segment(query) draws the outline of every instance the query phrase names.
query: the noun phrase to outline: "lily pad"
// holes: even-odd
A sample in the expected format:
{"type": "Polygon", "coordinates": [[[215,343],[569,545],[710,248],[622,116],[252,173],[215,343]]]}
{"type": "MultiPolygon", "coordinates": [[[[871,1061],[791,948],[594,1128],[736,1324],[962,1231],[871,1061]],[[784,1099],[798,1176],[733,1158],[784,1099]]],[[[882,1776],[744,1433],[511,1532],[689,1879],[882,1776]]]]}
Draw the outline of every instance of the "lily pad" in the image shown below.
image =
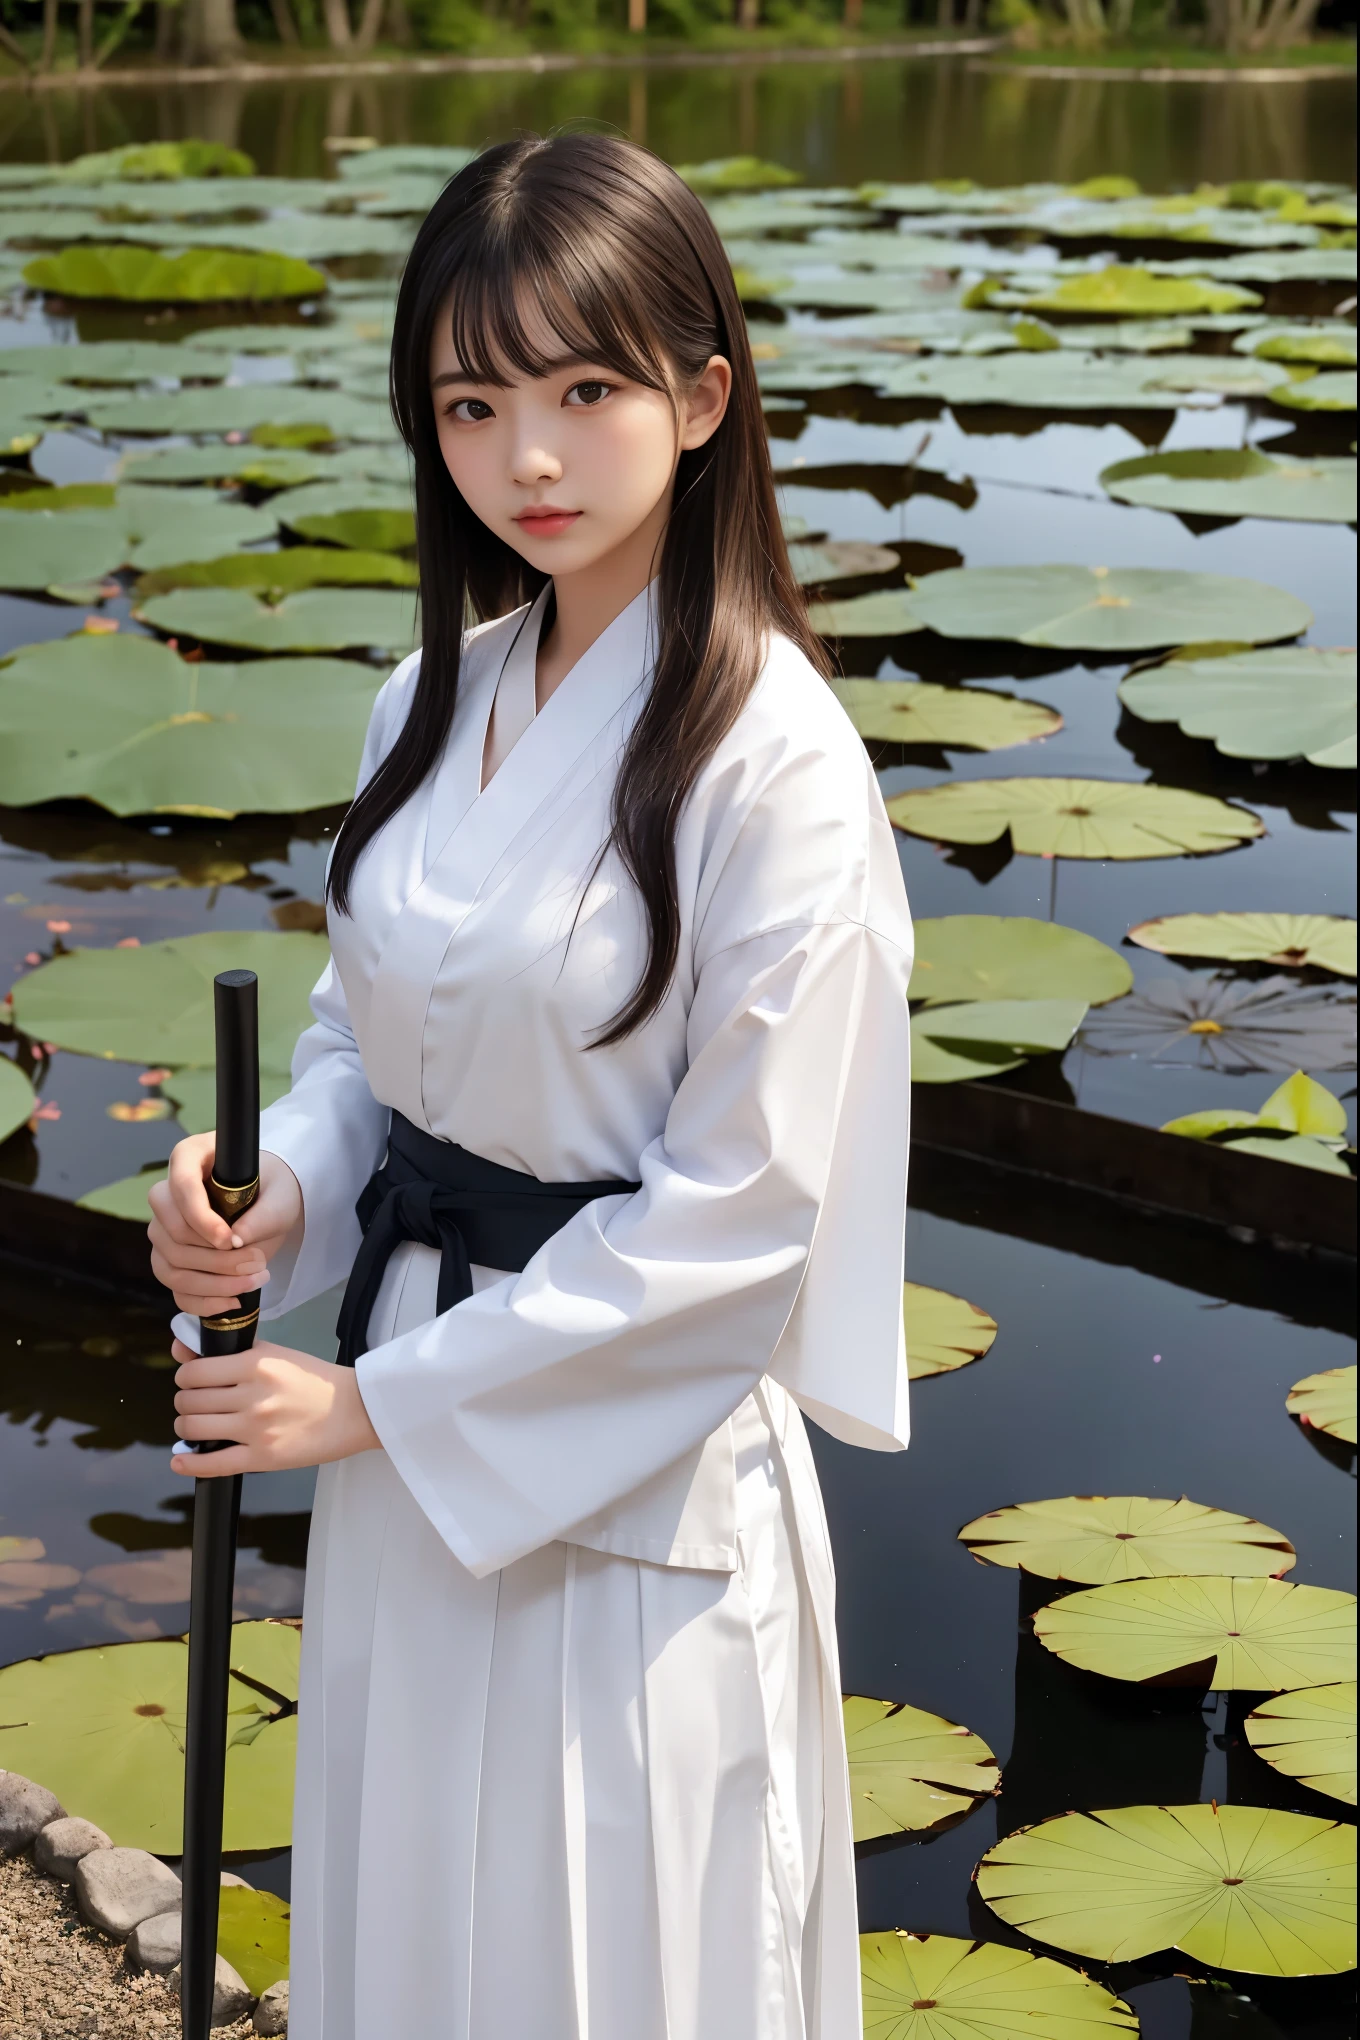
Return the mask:
{"type": "Polygon", "coordinates": [[[908,681],[838,680],[832,686],[860,735],[868,740],[990,751],[1047,737],[1064,727],[1061,715],[1046,705],[997,692],[908,681]]]}
{"type": "Polygon", "coordinates": [[[252,176],[255,166],[252,157],[221,142],[195,139],[128,144],[111,150],[84,154],[63,165],[58,173],[64,182],[101,184],[117,179],[132,181],[181,180],[187,178],[216,177],[236,179],[252,176]]]}
{"type": "Polygon", "coordinates": [[[1357,1443],[1357,1367],[1352,1365],[1322,1371],[1303,1378],[1290,1389],[1286,1405],[1289,1414],[1298,1418],[1304,1424],[1353,1445],[1357,1443]]]}
{"type": "Polygon", "coordinates": [[[1246,1737],[1259,1756],[1286,1777],[1297,1779],[1310,1788],[1353,1805],[1356,1801],[1356,1683],[1352,1681],[1282,1694],[1263,1703],[1245,1719],[1246,1737]]]}
{"type": "Polygon", "coordinates": [[[399,655],[411,649],[415,627],[415,596],[385,590],[313,588],[271,604],[257,600],[248,590],[235,588],[182,589],[146,602],[137,614],[158,630],[211,642],[263,651],[292,652],[337,650],[352,647],[379,648],[399,655]]]}
{"type": "Polygon", "coordinates": [[[10,1058],[0,1055],[0,1142],[4,1141],[29,1120],[37,1106],[38,1100],[29,1079],[10,1058]]]}
{"type": "Polygon", "coordinates": [[[1270,392],[1272,402],[1291,409],[1312,412],[1354,412],[1357,407],[1357,374],[1352,371],[1326,371],[1306,380],[1280,384],[1270,392]]]}
{"type": "Polygon", "coordinates": [[[1162,276],[1137,266],[1112,264],[1100,269],[1061,279],[1027,300],[1027,309],[1062,314],[1132,316],[1173,316],[1199,312],[1217,314],[1261,303],[1259,295],[1251,290],[1201,279],[1162,276]]]}
{"type": "Polygon", "coordinates": [[[999,1508],[965,1525],[958,1535],[975,1558],[990,1565],[1015,1568],[1041,1577],[1102,1586],[1113,1581],[1187,1575],[1278,1578],[1295,1564],[1297,1553],[1285,1537],[1254,1519],[1182,1498],[1076,1496],[999,1508]]]}
{"type": "Polygon", "coordinates": [[[1353,523],[1357,516],[1355,459],[1332,458],[1288,459],[1271,457],[1254,448],[1215,448],[1164,452],[1115,463],[1101,472],[1100,483],[1116,499],[1143,507],[1226,518],[1253,517],[1303,521],[1353,523]]]}
{"type": "Polygon", "coordinates": [[[1007,352],[983,357],[937,357],[928,361],[904,362],[882,370],[874,384],[883,394],[910,399],[937,400],[956,408],[976,405],[1042,409],[1061,413],[1111,409],[1161,411],[1176,408],[1179,393],[1153,384],[1158,365],[1146,359],[1099,356],[1062,347],[1057,350],[1007,352]]]}
{"type": "Polygon", "coordinates": [[[1216,1968],[1273,1976],[1341,1974],[1355,1966],[1355,1829],[1324,1819],[1250,1806],[1193,1804],[1068,1813],[1008,1836],[984,1856],[976,1874],[978,1892],[1008,1926],[1090,1959],[1124,1963],[1170,1948],[1216,1968]]]}
{"type": "Polygon", "coordinates": [[[913,1014],[911,1022],[911,1073],[914,1084],[972,1080],[1015,1068],[1029,1055],[1066,1049],[1088,1010],[1083,1000],[1053,999],[1019,999],[932,1006],[913,1014]]]}
{"type": "Polygon", "coordinates": [[[85,404],[85,415],[95,429],[114,434],[149,434],[249,432],[263,425],[320,424],[336,437],[379,443],[393,441],[396,435],[387,404],[357,398],[342,390],[322,390],[289,383],[249,383],[238,386],[214,385],[122,396],[85,404]]]}
{"type": "Polygon", "coordinates": [[[1171,956],[1206,957],[1236,962],[1262,962],[1293,968],[1318,967],[1352,979],[1357,973],[1356,920],[1334,915],[1242,912],[1161,916],[1129,929],[1127,940],[1171,956]]]}
{"type": "Polygon", "coordinates": [[[1269,326],[1263,331],[1247,331],[1234,342],[1234,349],[1268,359],[1326,367],[1355,367],[1357,360],[1357,328],[1342,321],[1315,324],[1279,325],[1269,326]]]}
{"type": "MultiPolygon", "coordinates": [[[[150,1187],[167,1179],[166,1165],[153,1165],[133,1176],[121,1179],[83,1194],[75,1200],[79,1207],[146,1226],[151,1216],[148,1194],[150,1187]]],[[[215,1122],[215,1112],[207,1127],[198,1130],[208,1130],[215,1122]]]]}
{"type": "Polygon", "coordinates": [[[1175,660],[1127,675],[1118,690],[1122,703],[1142,721],[1176,723],[1186,735],[1211,739],[1226,756],[1266,760],[1303,757],[1317,766],[1353,770],[1356,764],[1357,666],[1355,649],[1326,650],[1298,646],[1175,660]]]}
{"type": "Polygon", "coordinates": [[[407,482],[355,475],[336,480],[326,479],[286,491],[272,501],[271,510],[286,528],[300,532],[302,523],[320,517],[327,518],[353,512],[367,514],[391,512],[406,516],[411,514],[411,491],[407,482]]]}
{"type": "Polygon", "coordinates": [[[1356,1065],[1356,995],[1331,986],[1300,987],[1284,977],[1252,982],[1193,978],[1150,982],[1113,1009],[1091,1017],[1082,1032],[1082,1046],[1096,1055],[1134,1055],[1155,1064],[1238,1072],[1354,1069],[1356,1065]]]}
{"type": "Polygon", "coordinates": [[[415,563],[386,552],[344,551],[336,547],[297,546],[269,552],[239,553],[216,559],[186,562],[141,575],[136,591],[139,602],[178,588],[227,587],[256,589],[275,602],[285,594],[316,586],[417,586],[419,577],[415,563]]]}
{"type": "Polygon", "coordinates": [[[324,935],[262,931],[198,934],[148,943],[134,949],[79,949],[29,971],[12,989],[15,1022],[25,1033],[78,1053],[145,1064],[207,1068],[214,1064],[213,979],[218,972],[236,968],[254,969],[260,980],[260,1057],[262,1069],[286,1075],[299,1033],[310,1024],[309,994],[329,962],[329,948],[324,935]]]}
{"type": "Polygon", "coordinates": [[[1001,1778],[996,1757],[981,1738],[944,1718],[904,1704],[859,1696],[846,1696],[843,1709],[856,1844],[891,1834],[926,1832],[967,1813],[997,1789],[1001,1778]]]}
{"type": "Polygon", "coordinates": [[[899,1931],[861,1934],[860,1947],[865,2040],[1014,2040],[1022,2033],[1030,2040],[1100,2040],[1108,2034],[1137,2035],[1139,2022],[1131,2007],[1094,1981],[1061,1963],[995,1942],[961,1940],[933,1933],[918,1936],[899,1931]]]}
{"type": "Polygon", "coordinates": [[[820,586],[839,580],[897,571],[900,565],[897,554],[886,547],[857,541],[824,540],[815,544],[795,543],[790,546],[790,559],[797,581],[803,586],[820,586]]]}
{"type": "Polygon", "coordinates": [[[1184,1685],[1226,1690],[1272,1691],[1332,1683],[1355,1675],[1356,1639],[1355,1598],[1348,1593],[1273,1579],[1164,1577],[1124,1581],[1071,1595],[1037,1612],[1033,1630],[1041,1644],[1068,1663],[1105,1677],[1152,1685],[1184,1685]]]}
{"type": "Polygon", "coordinates": [[[895,796],[886,805],[895,827],[942,842],[991,843],[1009,830],[1014,850],[1021,854],[1121,860],[1223,851],[1264,833],[1264,826],[1254,814],[1211,796],[1146,783],[1049,778],[953,781],[895,796]]]}
{"type": "Polygon", "coordinates": [[[962,1000],[1070,999],[1097,1006],[1124,996],[1132,988],[1132,971],[1116,951],[1082,931],[1022,916],[956,915],[918,920],[915,925],[916,947],[909,992],[910,999],[930,1004],[962,1000]]]}
{"type": "Polygon", "coordinates": [[[390,553],[414,546],[416,537],[414,513],[409,509],[378,508],[345,510],[330,515],[316,514],[299,517],[294,510],[289,526],[305,538],[372,553],[390,553]]]}
{"type": "Polygon", "coordinates": [[[998,1330],[996,1321],[980,1307],[947,1292],[909,1282],[904,1284],[903,1308],[909,1379],[914,1380],[954,1371],[984,1356],[989,1351],[998,1330]]]}
{"type": "Polygon", "coordinates": [[[0,374],[37,374],[61,382],[84,384],[135,384],[151,379],[180,378],[187,381],[219,381],[232,373],[232,353],[166,342],[106,340],[5,349],[0,355],[0,374]]]}
{"type": "Polygon", "coordinates": [[[16,807],[61,798],[87,798],[118,814],[181,813],[228,817],[239,812],[295,813],[348,800],[380,676],[364,665],[331,659],[265,660],[239,665],[186,661],[168,647],[144,636],[80,634],[24,648],[0,666],[0,801],[16,807]]]}
{"type": "MultiPolygon", "coordinates": [[[[0,1765],[36,1780],[106,1831],[118,1846],[141,1847],[166,1857],[182,1851],[183,1751],[188,1652],[182,1641],[132,1643],[59,1654],[9,1665],[0,1676],[0,1765]]],[[[296,1740],[296,1715],[289,1710],[290,1695],[231,1677],[223,1847],[258,1852],[287,1845],[291,1839],[292,1778],[296,1740]]],[[[239,1624],[232,1659],[254,1679],[247,1632],[282,1625],[239,1624]]],[[[292,1651],[296,1657],[297,1631],[289,1630],[292,1651]]]]}
{"type": "Polygon", "coordinates": [[[215,444],[172,446],[149,452],[128,451],[120,462],[119,475],[137,483],[169,485],[217,479],[243,481],[265,488],[286,489],[301,485],[326,472],[328,457],[292,449],[266,449],[254,444],[231,445],[221,442],[215,444]]]}
{"type": "Polygon", "coordinates": [[[121,563],[127,548],[122,526],[109,512],[99,509],[52,512],[29,512],[0,508],[0,580],[6,588],[41,590],[55,583],[99,579],[121,563]]]}
{"type": "MultiPolygon", "coordinates": [[[[11,508],[0,502],[0,585],[18,589],[44,589],[96,580],[124,563],[149,568],[195,558],[211,558],[231,548],[271,537],[278,527],[271,512],[223,499],[210,490],[187,491],[172,499],[159,491],[122,488],[110,506],[56,503],[48,509],[43,491],[34,491],[35,506],[11,508]]],[[[68,503],[76,492],[51,491],[68,503]]]]}
{"type": "MultiPolygon", "coordinates": [[[[179,1069],[164,1080],[163,1091],[174,1103],[179,1123],[187,1135],[210,1131],[216,1123],[216,1073],[214,1068],[179,1069]]],[[[260,1102],[262,1110],[287,1093],[291,1087],[290,1077],[282,1072],[262,1070],[260,1080],[260,1102]]]]}
{"type": "Polygon", "coordinates": [[[201,246],[174,253],[123,244],[70,246],[57,254],[37,257],[23,268],[24,281],[33,288],[65,297],[160,302],[265,301],[316,296],[327,291],[327,277],[308,262],[286,255],[268,252],[245,253],[201,246]]]}
{"type": "Polygon", "coordinates": [[[701,195],[731,191],[756,191],[799,185],[799,174],[782,165],[764,160],[753,155],[741,155],[676,166],[676,174],[701,195]]]}
{"type": "Polygon", "coordinates": [[[1298,1069],[1265,1102],[1258,1112],[1221,1107],[1182,1116],[1164,1124],[1160,1131],[1183,1137],[1220,1141],[1240,1151],[1348,1177],[1351,1173],[1337,1151],[1345,1145],[1346,1114],[1344,1105],[1323,1086],[1298,1069]]]}
{"type": "Polygon", "coordinates": [[[915,613],[906,589],[885,589],[845,600],[810,604],[809,616],[813,629],[827,638],[866,637],[893,637],[917,631],[925,627],[915,613]]]}
{"type": "Polygon", "coordinates": [[[231,1965],[256,1997],[289,1974],[291,1908],[288,1902],[270,1891],[227,1886],[222,1889],[219,1901],[217,1950],[231,1965]]]}
{"type": "Polygon", "coordinates": [[[1258,582],[1168,569],[1116,569],[1055,566],[950,568],[924,577],[911,589],[911,610],[921,623],[950,638],[1015,641],[1036,646],[1117,652],[1173,645],[1229,641],[1253,645],[1295,635],[1309,628],[1313,614],[1296,596],[1258,582]]]}

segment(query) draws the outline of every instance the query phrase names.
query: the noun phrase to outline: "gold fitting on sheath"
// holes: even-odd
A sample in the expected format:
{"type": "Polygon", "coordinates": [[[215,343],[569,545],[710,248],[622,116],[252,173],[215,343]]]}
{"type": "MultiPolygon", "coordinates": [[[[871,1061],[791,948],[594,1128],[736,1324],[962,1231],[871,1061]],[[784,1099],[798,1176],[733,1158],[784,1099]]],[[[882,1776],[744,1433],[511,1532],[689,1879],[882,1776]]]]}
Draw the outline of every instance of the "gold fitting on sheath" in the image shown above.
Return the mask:
{"type": "Polygon", "coordinates": [[[230,1332],[243,1330],[255,1326],[258,1322],[260,1313],[258,1307],[250,1311],[203,1318],[200,1321],[202,1328],[215,1332],[230,1332]]]}
{"type": "Polygon", "coordinates": [[[221,1185],[215,1177],[210,1178],[209,1189],[209,1201],[216,1213],[229,1222],[253,1204],[259,1193],[260,1183],[258,1175],[250,1184],[241,1187],[221,1185]]]}

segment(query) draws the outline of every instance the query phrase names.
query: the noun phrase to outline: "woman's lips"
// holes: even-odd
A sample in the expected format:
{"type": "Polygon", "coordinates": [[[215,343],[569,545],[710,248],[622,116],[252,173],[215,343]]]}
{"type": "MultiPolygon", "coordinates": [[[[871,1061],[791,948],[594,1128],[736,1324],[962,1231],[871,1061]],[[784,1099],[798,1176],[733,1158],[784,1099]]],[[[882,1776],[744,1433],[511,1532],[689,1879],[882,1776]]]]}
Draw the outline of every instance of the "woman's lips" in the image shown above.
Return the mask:
{"type": "Polygon", "coordinates": [[[546,509],[541,511],[526,511],[515,520],[526,534],[538,537],[549,537],[558,535],[571,527],[582,513],[563,510],[546,509]]]}

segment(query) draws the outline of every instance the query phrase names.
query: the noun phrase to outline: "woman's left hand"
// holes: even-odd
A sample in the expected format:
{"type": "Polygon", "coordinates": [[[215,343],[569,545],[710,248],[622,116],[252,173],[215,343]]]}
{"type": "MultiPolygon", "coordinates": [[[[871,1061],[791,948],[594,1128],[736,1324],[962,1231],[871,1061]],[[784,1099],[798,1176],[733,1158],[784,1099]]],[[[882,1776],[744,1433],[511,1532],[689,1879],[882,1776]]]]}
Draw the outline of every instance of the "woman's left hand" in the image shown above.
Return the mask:
{"type": "Polygon", "coordinates": [[[189,1444],[228,1438],[236,1442],[216,1452],[172,1455],[174,1471],[197,1478],[275,1471],[322,1464],[380,1447],[380,1441],[368,1417],[353,1369],[325,1362],[309,1354],[262,1341],[240,1354],[203,1358],[176,1340],[171,1353],[178,1363],[175,1432],[189,1444]]]}

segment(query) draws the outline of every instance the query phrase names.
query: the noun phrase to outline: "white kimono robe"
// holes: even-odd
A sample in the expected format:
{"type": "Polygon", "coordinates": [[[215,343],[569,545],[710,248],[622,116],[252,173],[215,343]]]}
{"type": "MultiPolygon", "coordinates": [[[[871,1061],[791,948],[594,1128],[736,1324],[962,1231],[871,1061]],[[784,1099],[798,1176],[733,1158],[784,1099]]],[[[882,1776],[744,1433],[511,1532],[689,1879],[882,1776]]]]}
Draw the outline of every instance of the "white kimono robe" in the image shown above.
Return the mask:
{"type": "MultiPolygon", "coordinates": [[[[330,917],[334,962],[315,992],[289,1095],[265,1113],[262,1144],[294,1169],[305,1197],[305,1233],[274,1265],[267,1318],[345,1278],[359,1242],[354,1201],[383,1156],[391,1107],[440,1137],[542,1180],[641,1180],[640,1191],[591,1202],[516,1275],[475,1269],[476,1294],[436,1316],[437,1254],[409,1244],[390,1263],[357,1376],[383,1449],[320,1470],[307,1577],[293,1884],[292,2036],[311,2040],[858,2040],[860,2021],[853,1862],[827,1533],[798,1405],[843,1439],[891,1450],[908,1438],[901,1293],[907,1142],[909,921],[894,841],[861,743],[828,689],[793,646],[776,640],[752,698],[694,787],[677,834],[680,962],[660,1012],[616,1047],[586,1048],[636,984],[646,947],[642,908],[605,842],[616,763],[650,676],[648,595],[619,615],[534,718],[532,673],[543,601],[471,634],[452,732],[438,768],[360,860],[351,917],[330,917]],[[523,734],[483,792],[479,777],[492,702],[523,734]]],[[[376,703],[362,770],[371,774],[406,714],[420,655],[398,667],[376,703]]]]}

